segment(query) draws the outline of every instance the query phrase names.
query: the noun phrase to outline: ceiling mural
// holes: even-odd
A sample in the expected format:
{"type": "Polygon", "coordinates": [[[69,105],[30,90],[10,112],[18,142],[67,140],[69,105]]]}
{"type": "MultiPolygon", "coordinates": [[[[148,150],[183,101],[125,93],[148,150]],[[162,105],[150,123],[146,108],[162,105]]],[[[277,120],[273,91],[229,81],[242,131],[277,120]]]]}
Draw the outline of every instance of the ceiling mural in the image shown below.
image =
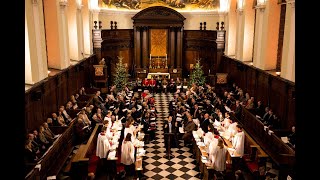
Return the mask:
{"type": "Polygon", "coordinates": [[[99,7],[102,8],[110,9],[115,10],[140,10],[153,6],[163,6],[170,7],[178,11],[209,11],[207,10],[214,11],[218,11],[219,10],[220,0],[100,0],[99,3],[99,7]]]}

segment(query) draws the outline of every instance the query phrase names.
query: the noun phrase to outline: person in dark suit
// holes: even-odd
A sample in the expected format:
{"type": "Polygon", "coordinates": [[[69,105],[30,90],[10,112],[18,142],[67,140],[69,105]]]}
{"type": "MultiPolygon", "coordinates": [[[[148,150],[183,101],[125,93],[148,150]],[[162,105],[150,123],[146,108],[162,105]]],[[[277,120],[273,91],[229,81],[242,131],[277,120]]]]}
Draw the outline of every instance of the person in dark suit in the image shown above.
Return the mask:
{"type": "Polygon", "coordinates": [[[273,110],[270,108],[268,112],[268,116],[267,114],[264,119],[264,124],[267,126],[272,126],[275,120],[275,117],[273,113],[273,110]]]}
{"type": "Polygon", "coordinates": [[[193,122],[192,117],[193,116],[188,116],[188,120],[184,126],[184,133],[182,137],[183,141],[184,139],[184,144],[186,145],[191,144],[193,135],[192,136],[192,131],[196,130],[197,128],[196,124],[193,122]]]}
{"type": "Polygon", "coordinates": [[[200,126],[202,130],[206,133],[208,132],[208,127],[210,123],[209,119],[209,115],[207,112],[204,116],[204,119],[200,126]]]}
{"type": "Polygon", "coordinates": [[[288,139],[290,143],[293,147],[295,147],[296,141],[296,139],[295,126],[292,126],[291,131],[292,132],[288,135],[288,139]]]}
{"type": "Polygon", "coordinates": [[[258,100],[257,105],[255,109],[255,114],[261,118],[263,117],[265,110],[264,111],[265,108],[262,102],[260,100],[259,102],[258,100]]]}
{"type": "Polygon", "coordinates": [[[177,122],[173,121],[173,117],[171,116],[169,116],[168,119],[169,120],[164,123],[164,141],[166,149],[167,151],[168,149],[168,143],[169,135],[166,133],[171,133],[174,135],[171,135],[170,140],[171,140],[170,143],[170,147],[172,148],[176,148],[178,146],[177,135],[176,136],[177,128],[177,122]]]}
{"type": "Polygon", "coordinates": [[[242,105],[241,107],[240,102],[238,99],[236,102],[236,107],[234,113],[236,118],[239,120],[241,119],[242,109],[242,105]]]}
{"type": "Polygon", "coordinates": [[[190,112],[191,110],[190,114],[191,113],[193,117],[193,119],[198,119],[196,118],[200,119],[200,110],[198,104],[195,104],[193,108],[192,106],[190,112]]]}

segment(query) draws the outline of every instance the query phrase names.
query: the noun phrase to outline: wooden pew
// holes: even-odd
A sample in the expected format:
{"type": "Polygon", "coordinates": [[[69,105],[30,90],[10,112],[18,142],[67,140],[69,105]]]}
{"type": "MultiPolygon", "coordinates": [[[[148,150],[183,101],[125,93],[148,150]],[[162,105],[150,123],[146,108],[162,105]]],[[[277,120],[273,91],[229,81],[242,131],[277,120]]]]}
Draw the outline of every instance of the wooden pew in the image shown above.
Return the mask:
{"type": "Polygon", "coordinates": [[[101,129],[102,125],[101,123],[98,123],[93,130],[86,144],[81,144],[77,152],[72,158],[70,162],[66,167],[63,172],[69,172],[70,176],[75,179],[85,179],[87,178],[89,173],[93,173],[92,172],[88,172],[89,166],[89,162],[92,155],[96,155],[95,154],[97,139],[98,135],[101,129]]]}
{"type": "MultiPolygon", "coordinates": [[[[254,115],[244,108],[242,110],[242,117],[239,121],[243,126],[245,129],[254,139],[259,145],[272,159],[278,167],[284,167],[290,169],[294,168],[295,162],[295,151],[285,143],[274,133],[272,133],[269,135],[268,131],[264,131],[264,124],[254,116],[254,115]]],[[[279,174],[282,174],[281,170],[279,174]]],[[[288,170],[284,170],[283,172],[284,172],[288,170]]]]}
{"type": "Polygon", "coordinates": [[[46,177],[51,176],[56,176],[59,172],[60,171],[72,150],[73,146],[73,125],[74,121],[72,121],[70,125],[64,131],[59,138],[57,138],[54,142],[39,161],[37,164],[41,169],[37,168],[33,169],[33,170],[25,179],[29,180],[40,179],[38,180],[46,179],[46,177]]]}
{"type": "Polygon", "coordinates": [[[93,104],[93,95],[84,95],[87,97],[85,101],[79,101],[77,102],[78,108],[76,108],[81,110],[83,107],[87,107],[92,104],[93,104]]]}

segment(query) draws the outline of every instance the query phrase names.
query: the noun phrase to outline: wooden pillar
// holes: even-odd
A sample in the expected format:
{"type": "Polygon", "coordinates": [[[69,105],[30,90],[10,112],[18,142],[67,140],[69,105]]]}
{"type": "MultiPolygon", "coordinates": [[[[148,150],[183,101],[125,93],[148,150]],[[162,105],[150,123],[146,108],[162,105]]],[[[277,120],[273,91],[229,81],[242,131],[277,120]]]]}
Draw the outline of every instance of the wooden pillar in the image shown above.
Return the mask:
{"type": "Polygon", "coordinates": [[[149,53],[148,49],[149,45],[148,47],[148,27],[144,27],[140,30],[142,30],[142,64],[144,69],[147,69],[148,65],[147,67],[149,58],[148,51],[149,53]]]}
{"type": "Polygon", "coordinates": [[[182,58],[182,47],[183,33],[182,35],[183,31],[183,27],[179,28],[178,27],[177,36],[177,51],[176,58],[177,56],[176,63],[177,63],[176,66],[178,69],[181,68],[182,58]]]}
{"type": "Polygon", "coordinates": [[[136,27],[134,28],[135,42],[135,60],[136,68],[140,69],[141,67],[141,40],[140,27],[136,27]]]}
{"type": "Polygon", "coordinates": [[[170,30],[170,67],[172,70],[175,66],[174,67],[175,62],[174,64],[176,58],[175,57],[176,52],[175,45],[175,28],[171,27],[170,30]]]}

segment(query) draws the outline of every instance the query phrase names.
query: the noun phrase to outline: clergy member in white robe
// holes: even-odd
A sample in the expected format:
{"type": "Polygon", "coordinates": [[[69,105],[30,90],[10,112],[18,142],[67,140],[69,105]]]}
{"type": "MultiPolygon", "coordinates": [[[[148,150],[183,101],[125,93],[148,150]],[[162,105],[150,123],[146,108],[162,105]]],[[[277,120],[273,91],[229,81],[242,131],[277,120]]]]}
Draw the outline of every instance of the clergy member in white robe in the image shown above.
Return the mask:
{"type": "Polygon", "coordinates": [[[130,175],[132,175],[134,171],[134,161],[135,163],[134,155],[135,151],[134,146],[131,140],[132,135],[130,134],[132,133],[128,133],[123,141],[121,148],[121,163],[125,165],[125,169],[127,174],[130,175]]]}
{"type": "Polygon", "coordinates": [[[219,136],[219,132],[215,129],[213,131],[213,138],[209,145],[208,152],[209,161],[211,161],[212,163],[213,159],[211,158],[215,157],[213,155],[216,150],[218,143],[219,139],[223,139],[219,136]]]}
{"type": "Polygon", "coordinates": [[[98,136],[97,138],[96,155],[97,156],[102,159],[103,158],[107,158],[108,152],[110,148],[110,144],[105,132],[106,131],[106,127],[102,127],[101,131],[98,136]]]}
{"type": "Polygon", "coordinates": [[[207,147],[211,144],[210,143],[214,137],[214,136],[213,132],[214,128],[212,124],[209,124],[208,128],[208,132],[206,133],[205,134],[204,139],[204,143],[207,147]]]}
{"type": "Polygon", "coordinates": [[[244,154],[244,147],[245,135],[243,131],[242,130],[242,126],[238,124],[236,127],[237,127],[237,132],[234,137],[232,141],[233,148],[234,148],[236,153],[240,155],[241,158],[244,154]]]}
{"type": "Polygon", "coordinates": [[[219,141],[218,142],[217,147],[212,155],[212,163],[211,165],[215,171],[217,171],[222,172],[226,170],[226,164],[227,148],[224,146],[223,141],[221,138],[217,140],[219,141]]]}

